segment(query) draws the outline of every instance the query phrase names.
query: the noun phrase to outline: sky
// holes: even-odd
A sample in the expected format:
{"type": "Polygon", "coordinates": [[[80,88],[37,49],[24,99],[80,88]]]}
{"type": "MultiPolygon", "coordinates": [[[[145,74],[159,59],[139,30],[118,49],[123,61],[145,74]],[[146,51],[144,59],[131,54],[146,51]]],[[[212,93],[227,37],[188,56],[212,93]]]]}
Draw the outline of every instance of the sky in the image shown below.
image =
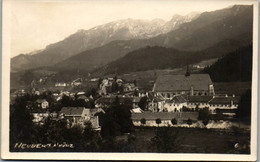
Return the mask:
{"type": "Polygon", "coordinates": [[[131,18],[136,19],[146,19],[151,20],[156,18],[160,18],[169,21],[174,14],[186,15],[187,14],[194,11],[198,12],[211,11],[232,6],[236,1],[236,4],[243,4],[243,1],[225,0],[212,1],[208,0],[197,0],[195,3],[194,0],[177,1],[173,0],[165,0],[161,1],[155,0],[133,0],[129,1],[123,0],[63,0],[9,0],[4,2],[3,7],[5,7],[5,3],[9,3],[7,9],[10,13],[10,22],[11,27],[10,31],[11,47],[11,58],[22,53],[28,53],[36,50],[43,49],[48,45],[62,40],[65,38],[81,29],[89,29],[98,25],[104,24],[115,20],[131,18]]]}

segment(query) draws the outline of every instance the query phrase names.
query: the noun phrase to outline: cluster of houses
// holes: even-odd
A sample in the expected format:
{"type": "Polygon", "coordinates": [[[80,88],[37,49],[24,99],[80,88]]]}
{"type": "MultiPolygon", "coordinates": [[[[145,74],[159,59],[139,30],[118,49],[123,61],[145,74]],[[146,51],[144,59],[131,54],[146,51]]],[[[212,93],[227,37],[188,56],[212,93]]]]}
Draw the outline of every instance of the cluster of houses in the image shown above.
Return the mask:
{"type": "MultiPolygon", "coordinates": [[[[101,112],[105,113],[105,110],[114,102],[116,97],[118,98],[120,104],[128,105],[131,109],[132,114],[132,118],[134,125],[138,126],[142,125],[141,119],[145,119],[148,126],[156,126],[156,119],[161,119],[162,121],[161,126],[168,125],[172,125],[171,120],[175,119],[179,122],[185,121],[189,119],[193,121],[197,120],[198,116],[198,111],[201,109],[208,108],[211,114],[215,114],[220,113],[225,115],[234,116],[239,103],[240,98],[234,95],[230,96],[218,94],[215,95],[214,86],[209,75],[207,74],[191,74],[187,73],[184,75],[164,75],[158,76],[154,84],[152,91],[146,92],[140,92],[136,84],[137,83],[125,83],[122,79],[114,78],[106,78],[104,79],[94,78],[96,82],[100,82],[98,85],[98,92],[99,96],[94,103],[96,108],[74,107],[63,107],[60,112],[55,113],[51,113],[46,110],[50,105],[46,99],[40,99],[36,100],[36,105],[44,111],[40,112],[33,112],[34,122],[41,123],[47,117],[51,117],[54,119],[67,119],[68,125],[72,126],[76,124],[83,125],[85,121],[90,121],[95,129],[100,128],[98,119],[97,112],[101,112]],[[139,104],[142,98],[146,98],[144,102],[146,102],[145,107],[140,108],[139,104]],[[121,93],[112,91],[112,89],[116,87],[121,93]]],[[[88,102],[91,97],[86,97],[84,92],[71,93],[68,91],[62,91],[59,93],[53,92],[52,95],[56,101],[61,100],[64,95],[68,96],[73,99],[82,99],[87,102],[88,102]]],[[[76,86],[82,82],[82,79],[76,79],[70,85],[76,86]]],[[[58,83],[54,85],[64,87],[69,85],[65,83],[58,83]]],[[[33,92],[38,94],[37,90],[33,92]]]]}
{"type": "Polygon", "coordinates": [[[102,79],[100,84],[99,85],[99,89],[98,93],[103,96],[106,96],[112,94],[122,93],[122,92],[126,95],[131,95],[134,93],[132,92],[138,91],[138,88],[135,83],[128,82],[124,82],[122,79],[116,78],[108,78],[110,77],[102,79]]]}
{"type": "Polygon", "coordinates": [[[43,124],[46,119],[49,118],[52,120],[64,120],[67,122],[67,126],[70,127],[77,125],[84,127],[86,122],[90,122],[92,124],[92,128],[98,130],[100,130],[99,119],[97,115],[99,112],[105,113],[103,109],[95,108],[92,109],[83,107],[63,107],[58,113],[54,112],[45,111],[39,112],[40,111],[34,112],[32,112],[33,118],[34,116],[33,122],[37,123],[38,124],[43,124]]]}

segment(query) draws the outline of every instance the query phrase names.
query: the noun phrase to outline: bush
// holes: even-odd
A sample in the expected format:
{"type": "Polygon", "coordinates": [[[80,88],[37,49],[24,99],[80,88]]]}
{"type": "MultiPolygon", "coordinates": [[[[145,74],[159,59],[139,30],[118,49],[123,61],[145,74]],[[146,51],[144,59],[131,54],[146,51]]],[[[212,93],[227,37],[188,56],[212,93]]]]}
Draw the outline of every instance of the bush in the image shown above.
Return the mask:
{"type": "Polygon", "coordinates": [[[161,125],[161,119],[159,117],[157,120],[156,118],[156,123],[158,126],[158,128],[160,123],[161,125]]]}
{"type": "Polygon", "coordinates": [[[177,123],[177,121],[174,117],[171,121],[172,125],[176,125],[177,123]]]}

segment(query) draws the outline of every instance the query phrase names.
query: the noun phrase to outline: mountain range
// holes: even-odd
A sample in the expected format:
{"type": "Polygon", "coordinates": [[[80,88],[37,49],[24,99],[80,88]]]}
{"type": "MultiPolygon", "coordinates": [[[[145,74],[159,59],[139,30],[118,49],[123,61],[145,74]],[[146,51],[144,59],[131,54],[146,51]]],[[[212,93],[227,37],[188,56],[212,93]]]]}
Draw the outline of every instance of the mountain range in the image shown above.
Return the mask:
{"type": "Polygon", "coordinates": [[[21,54],[13,58],[12,59],[11,67],[12,71],[16,71],[35,68],[43,66],[50,66],[60,62],[64,60],[81,52],[99,47],[104,45],[112,41],[117,40],[145,39],[169,32],[169,31],[177,29],[183,23],[191,21],[199,16],[200,13],[196,12],[193,12],[184,16],[178,15],[174,15],[170,21],[165,21],[161,19],[154,19],[150,21],[146,20],[125,19],[112,22],[102,25],[94,27],[88,30],[80,30],[61,41],[53,44],[48,45],[44,50],[41,50],[33,54],[21,54]]]}
{"type": "Polygon", "coordinates": [[[30,55],[22,54],[11,59],[11,71],[14,72],[31,69],[47,68],[56,71],[82,71],[102,75],[117,73],[127,73],[135,71],[181,67],[188,63],[193,63],[208,59],[216,58],[220,58],[242,47],[252,44],[253,26],[253,6],[249,5],[236,5],[224,9],[208,12],[198,13],[194,13],[184,16],[177,15],[173,16],[171,20],[167,22],[160,19],[155,19],[150,21],[129,19],[121,20],[98,26],[88,30],[81,30],[60,42],[47,46],[45,49],[30,55]]]}
{"type": "Polygon", "coordinates": [[[121,40],[113,41],[103,46],[85,51],[77,55],[71,57],[55,65],[55,68],[64,69],[78,69],[92,71],[100,67],[104,66],[123,57],[129,53],[147,46],[157,46],[171,48],[181,51],[199,51],[212,55],[212,53],[220,53],[215,56],[223,55],[242,46],[246,46],[252,42],[252,26],[253,22],[252,11],[253,10],[252,6],[233,6],[232,8],[228,8],[211,12],[202,13],[198,18],[190,22],[181,24],[178,29],[147,39],[141,39],[121,40]]]}

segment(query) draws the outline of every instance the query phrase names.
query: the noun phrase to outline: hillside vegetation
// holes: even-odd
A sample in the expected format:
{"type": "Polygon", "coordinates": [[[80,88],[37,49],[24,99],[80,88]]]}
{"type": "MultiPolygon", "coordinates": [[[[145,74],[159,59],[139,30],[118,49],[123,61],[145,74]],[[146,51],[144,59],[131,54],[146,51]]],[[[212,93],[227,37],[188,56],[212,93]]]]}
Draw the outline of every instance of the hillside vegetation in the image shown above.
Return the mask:
{"type": "Polygon", "coordinates": [[[222,82],[243,81],[252,81],[252,44],[249,46],[247,46],[239,49],[221,58],[214,64],[209,67],[206,68],[202,71],[209,74],[214,82],[222,82]]]}

